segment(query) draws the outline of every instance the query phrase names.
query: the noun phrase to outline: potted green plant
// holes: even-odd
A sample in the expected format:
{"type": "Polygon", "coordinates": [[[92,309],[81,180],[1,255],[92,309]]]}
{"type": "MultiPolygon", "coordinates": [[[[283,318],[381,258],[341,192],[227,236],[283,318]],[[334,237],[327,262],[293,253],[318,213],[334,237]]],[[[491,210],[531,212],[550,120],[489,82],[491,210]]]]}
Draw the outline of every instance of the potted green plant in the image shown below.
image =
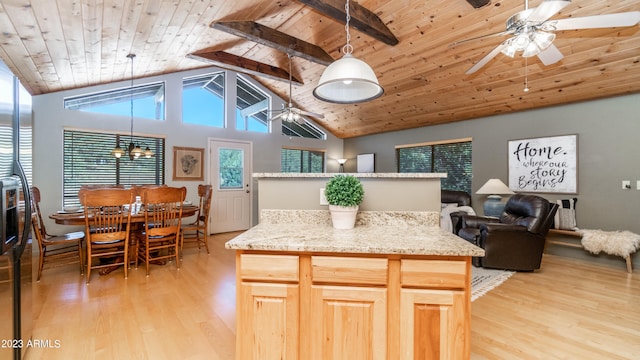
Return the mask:
{"type": "Polygon", "coordinates": [[[350,229],[354,227],[358,209],[363,200],[364,194],[364,189],[359,179],[352,175],[336,175],[328,181],[325,187],[325,196],[329,205],[333,226],[335,229],[350,229]]]}

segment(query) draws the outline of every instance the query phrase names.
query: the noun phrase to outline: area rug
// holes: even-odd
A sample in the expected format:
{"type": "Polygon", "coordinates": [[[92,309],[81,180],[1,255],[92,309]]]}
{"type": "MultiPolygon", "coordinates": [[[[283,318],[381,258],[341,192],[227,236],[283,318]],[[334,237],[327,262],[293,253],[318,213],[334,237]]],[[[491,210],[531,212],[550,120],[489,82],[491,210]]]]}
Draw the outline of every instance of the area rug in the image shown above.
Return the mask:
{"type": "Polygon", "coordinates": [[[478,298],[501,284],[516,272],[512,271],[480,268],[472,266],[472,273],[471,286],[472,290],[471,297],[472,302],[478,298]]]}

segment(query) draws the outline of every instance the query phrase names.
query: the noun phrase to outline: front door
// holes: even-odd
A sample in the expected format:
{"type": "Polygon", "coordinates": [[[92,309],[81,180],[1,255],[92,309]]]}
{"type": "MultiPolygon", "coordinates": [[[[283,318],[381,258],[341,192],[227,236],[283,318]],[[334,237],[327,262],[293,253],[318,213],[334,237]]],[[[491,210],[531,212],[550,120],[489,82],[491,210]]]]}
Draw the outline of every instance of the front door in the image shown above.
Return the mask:
{"type": "Polygon", "coordinates": [[[252,144],[248,142],[212,139],[209,142],[211,178],[213,190],[211,208],[209,229],[211,233],[218,233],[250,229],[251,223],[251,174],[252,144]]]}

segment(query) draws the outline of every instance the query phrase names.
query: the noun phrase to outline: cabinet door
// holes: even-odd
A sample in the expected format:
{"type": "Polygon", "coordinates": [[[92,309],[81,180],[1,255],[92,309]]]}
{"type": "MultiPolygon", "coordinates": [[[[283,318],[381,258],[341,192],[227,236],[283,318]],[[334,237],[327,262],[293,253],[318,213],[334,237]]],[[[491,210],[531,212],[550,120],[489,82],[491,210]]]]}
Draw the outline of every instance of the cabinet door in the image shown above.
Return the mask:
{"type": "Polygon", "coordinates": [[[369,359],[374,360],[386,358],[387,326],[386,315],[387,309],[386,288],[378,288],[336,286],[312,286],[310,315],[311,323],[302,330],[308,333],[311,338],[311,350],[300,349],[305,358],[323,360],[327,359],[338,360],[369,359]]]}
{"type": "Polygon", "coordinates": [[[236,359],[248,360],[297,359],[298,349],[299,323],[298,318],[299,288],[298,284],[276,284],[241,282],[240,298],[237,303],[239,307],[237,329],[236,359]]]}
{"type": "Polygon", "coordinates": [[[469,359],[469,348],[465,343],[465,298],[464,291],[444,290],[401,289],[401,323],[400,327],[401,345],[401,359],[469,359]]]}

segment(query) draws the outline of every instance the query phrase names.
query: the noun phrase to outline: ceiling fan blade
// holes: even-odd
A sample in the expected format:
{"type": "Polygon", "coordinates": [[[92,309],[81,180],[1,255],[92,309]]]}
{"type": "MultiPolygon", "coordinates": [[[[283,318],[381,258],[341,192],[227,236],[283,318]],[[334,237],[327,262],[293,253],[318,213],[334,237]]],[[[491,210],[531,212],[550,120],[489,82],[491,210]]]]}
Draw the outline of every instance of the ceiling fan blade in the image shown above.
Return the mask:
{"type": "Polygon", "coordinates": [[[486,38],[508,35],[513,33],[513,31],[503,31],[495,33],[489,34],[488,34],[472,38],[465,39],[460,41],[454,42],[449,45],[449,47],[453,47],[461,44],[474,41],[479,40],[486,38]]]}
{"type": "Polygon", "coordinates": [[[536,55],[539,56],[538,57],[544,65],[550,65],[562,60],[564,56],[554,44],[551,44],[548,48],[536,55]]]}
{"type": "Polygon", "coordinates": [[[269,119],[269,121],[274,121],[284,116],[287,113],[285,111],[281,112],[281,113],[274,116],[269,119]]]}
{"type": "Polygon", "coordinates": [[[640,11],[635,11],[631,12],[628,12],[590,16],[585,17],[571,18],[549,21],[543,24],[542,28],[549,31],[558,30],[570,30],[596,28],[624,27],[637,25],[640,21],[640,11]]]}
{"type": "Polygon", "coordinates": [[[547,20],[556,14],[566,6],[570,4],[570,0],[547,0],[542,2],[542,4],[534,9],[533,11],[526,19],[527,22],[531,22],[538,23],[543,22],[547,20]]]}
{"type": "Polygon", "coordinates": [[[507,45],[508,40],[506,40],[499,45],[490,52],[484,57],[480,60],[472,67],[468,70],[466,72],[467,75],[474,73],[487,63],[503,50],[507,45]]]}
{"type": "Polygon", "coordinates": [[[315,113],[302,110],[299,110],[299,113],[303,115],[310,116],[315,118],[324,119],[324,115],[322,114],[315,113]]]}

